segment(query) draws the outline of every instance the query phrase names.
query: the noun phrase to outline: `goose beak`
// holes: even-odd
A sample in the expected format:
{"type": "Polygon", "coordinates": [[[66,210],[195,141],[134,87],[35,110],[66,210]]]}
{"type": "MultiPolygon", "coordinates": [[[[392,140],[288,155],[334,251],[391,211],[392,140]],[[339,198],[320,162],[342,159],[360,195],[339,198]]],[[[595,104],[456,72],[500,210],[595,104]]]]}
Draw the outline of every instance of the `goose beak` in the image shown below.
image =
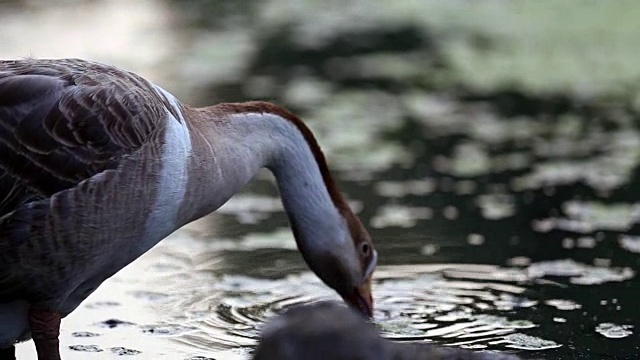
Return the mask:
{"type": "Polygon", "coordinates": [[[354,288],[353,292],[348,296],[343,297],[344,301],[351,306],[359,311],[368,318],[373,318],[373,300],[371,290],[371,277],[368,277],[362,284],[354,288]]]}
{"type": "Polygon", "coordinates": [[[345,302],[361,312],[366,317],[369,319],[373,318],[373,301],[371,289],[371,284],[373,273],[377,265],[378,255],[377,251],[373,250],[372,256],[364,272],[364,280],[360,285],[355,287],[351,294],[343,297],[345,302]]]}

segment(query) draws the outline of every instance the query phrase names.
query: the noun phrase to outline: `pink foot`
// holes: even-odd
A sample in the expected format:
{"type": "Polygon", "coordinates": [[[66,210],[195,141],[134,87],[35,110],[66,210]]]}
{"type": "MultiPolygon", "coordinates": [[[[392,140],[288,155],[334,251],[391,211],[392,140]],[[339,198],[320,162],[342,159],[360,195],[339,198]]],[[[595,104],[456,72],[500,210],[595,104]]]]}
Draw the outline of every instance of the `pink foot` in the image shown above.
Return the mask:
{"type": "Polygon", "coordinates": [[[36,307],[31,307],[29,311],[29,323],[30,325],[32,338],[35,344],[38,356],[38,360],[61,360],[59,352],[59,334],[61,319],[60,315],[56,312],[36,307]]]}

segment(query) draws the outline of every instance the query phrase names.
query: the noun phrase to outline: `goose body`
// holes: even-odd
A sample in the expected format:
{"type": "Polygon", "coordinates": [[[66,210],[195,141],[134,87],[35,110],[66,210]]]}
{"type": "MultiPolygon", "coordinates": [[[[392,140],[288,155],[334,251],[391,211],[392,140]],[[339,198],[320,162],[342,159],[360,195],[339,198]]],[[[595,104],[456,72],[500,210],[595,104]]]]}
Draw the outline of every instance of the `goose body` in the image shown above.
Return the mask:
{"type": "Polygon", "coordinates": [[[180,227],[217,209],[244,186],[264,166],[273,172],[299,249],[312,270],[350,304],[371,316],[370,280],[377,256],[368,234],[339,193],[312,133],[295,115],[271,103],[257,102],[217,105],[205,108],[195,108],[182,104],[168,92],[137,75],[111,66],[75,59],[49,60],[26,59],[0,62],[0,349],[11,349],[14,343],[33,337],[40,359],[59,359],[57,338],[61,319],[70,313],[103,282],[180,227]]]}

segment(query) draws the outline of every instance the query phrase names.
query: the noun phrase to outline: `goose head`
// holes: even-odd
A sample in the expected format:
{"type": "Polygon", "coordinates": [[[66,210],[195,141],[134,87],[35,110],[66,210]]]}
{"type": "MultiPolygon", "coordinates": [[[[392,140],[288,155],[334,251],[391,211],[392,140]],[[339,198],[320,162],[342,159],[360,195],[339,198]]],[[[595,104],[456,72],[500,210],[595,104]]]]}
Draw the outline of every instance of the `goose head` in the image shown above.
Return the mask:
{"type": "Polygon", "coordinates": [[[374,247],[370,236],[356,216],[350,211],[342,211],[342,217],[333,228],[316,235],[328,237],[325,241],[305,241],[296,236],[303,257],[313,272],[326,284],[337,292],[345,302],[370,319],[373,315],[373,301],[371,285],[372,275],[376,267],[378,255],[374,247]],[[332,246],[316,246],[319,244],[329,244],[332,246]]]}

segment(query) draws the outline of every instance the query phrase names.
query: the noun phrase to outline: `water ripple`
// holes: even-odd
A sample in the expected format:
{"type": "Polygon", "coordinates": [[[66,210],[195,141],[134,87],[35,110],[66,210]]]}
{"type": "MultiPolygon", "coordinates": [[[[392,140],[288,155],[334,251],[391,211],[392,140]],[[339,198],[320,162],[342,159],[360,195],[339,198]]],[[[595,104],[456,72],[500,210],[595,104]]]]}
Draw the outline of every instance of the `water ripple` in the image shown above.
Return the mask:
{"type": "MultiPolygon", "coordinates": [[[[107,287],[101,288],[64,323],[74,330],[67,333],[65,343],[72,344],[69,358],[74,359],[73,353],[92,351],[139,353],[160,359],[165,354],[174,354],[184,359],[207,358],[246,359],[257,340],[262,327],[272,318],[292,306],[329,300],[339,300],[338,296],[310,272],[290,273],[264,278],[255,277],[258,270],[247,271],[245,275],[208,269],[200,265],[200,261],[211,265],[210,259],[191,260],[179,251],[161,251],[144,262],[137,263],[116,276],[107,287]],[[165,271],[151,273],[146,279],[138,276],[161,263],[165,271]],[[83,334],[100,334],[93,338],[83,334]]],[[[562,346],[559,338],[545,338],[549,327],[574,326],[572,312],[584,306],[571,296],[565,285],[595,286],[607,282],[619,282],[635,275],[616,268],[588,265],[571,260],[541,262],[518,262],[508,266],[464,264],[436,264],[380,266],[374,278],[375,322],[383,335],[396,341],[425,341],[474,349],[499,350],[542,350],[562,346]],[[597,278],[599,281],[575,281],[584,278],[597,278]],[[537,307],[552,308],[542,313],[537,307]],[[553,296],[544,296],[547,291],[553,291],[553,296]],[[566,315],[559,318],[559,311],[566,315]]],[[[632,331],[630,326],[602,323],[594,330],[608,338],[629,336],[632,331]]],[[[227,270],[229,265],[220,260],[215,266],[227,270]]]]}
{"type": "MultiPolygon", "coordinates": [[[[526,289],[517,285],[488,282],[482,283],[458,280],[452,281],[442,276],[445,268],[454,268],[470,271],[486,268],[474,266],[464,269],[464,265],[429,265],[408,267],[402,266],[381,267],[377,272],[375,293],[376,297],[375,319],[384,336],[400,341],[433,340],[443,342],[457,341],[457,344],[488,348],[499,349],[498,344],[506,344],[506,337],[520,330],[536,327],[535,323],[525,319],[511,318],[505,313],[515,308],[533,307],[537,301],[520,296],[526,289]],[[502,315],[487,314],[491,311],[502,315]],[[495,342],[501,339],[505,342],[495,342]]],[[[226,293],[203,321],[207,326],[205,336],[219,348],[234,348],[254,345],[263,324],[275,315],[292,306],[337,298],[334,294],[323,285],[310,273],[278,279],[263,280],[241,276],[222,276],[214,287],[226,293]]]]}

